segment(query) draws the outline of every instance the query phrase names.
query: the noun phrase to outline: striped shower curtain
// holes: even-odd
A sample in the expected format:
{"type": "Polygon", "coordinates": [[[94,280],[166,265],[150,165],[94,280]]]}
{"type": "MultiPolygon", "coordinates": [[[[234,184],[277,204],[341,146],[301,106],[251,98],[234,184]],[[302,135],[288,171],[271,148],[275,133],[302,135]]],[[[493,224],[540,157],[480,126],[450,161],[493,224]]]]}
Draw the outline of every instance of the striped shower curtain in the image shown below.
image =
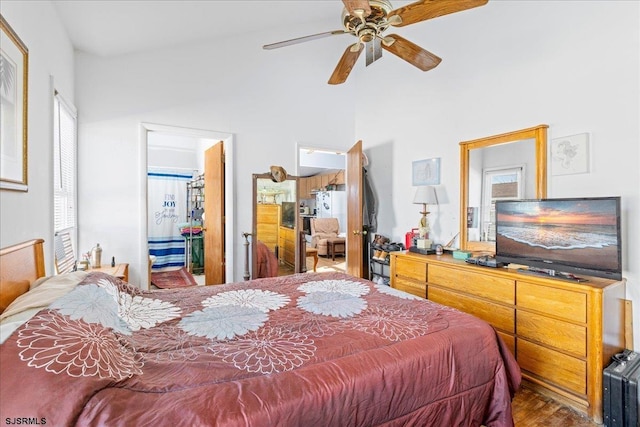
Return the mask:
{"type": "Polygon", "coordinates": [[[194,175],[193,171],[181,171],[162,169],[150,169],[148,171],[148,238],[149,254],[155,257],[152,271],[160,271],[167,268],[185,266],[185,239],[180,235],[179,226],[186,222],[187,204],[187,183],[192,180],[194,175]]]}

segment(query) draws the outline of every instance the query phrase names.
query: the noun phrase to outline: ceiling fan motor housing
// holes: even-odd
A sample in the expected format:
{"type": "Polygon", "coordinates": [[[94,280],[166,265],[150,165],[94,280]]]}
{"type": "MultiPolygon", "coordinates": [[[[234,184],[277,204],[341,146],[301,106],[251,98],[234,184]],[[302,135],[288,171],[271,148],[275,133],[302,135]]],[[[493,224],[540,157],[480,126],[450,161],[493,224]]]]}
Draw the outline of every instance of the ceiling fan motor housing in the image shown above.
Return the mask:
{"type": "Polygon", "coordinates": [[[393,10],[391,3],[387,0],[369,0],[371,11],[370,15],[361,18],[360,16],[350,14],[348,10],[344,8],[342,14],[342,20],[345,30],[358,38],[361,42],[366,43],[371,41],[377,36],[387,29],[389,25],[387,18],[388,14],[393,10]]]}

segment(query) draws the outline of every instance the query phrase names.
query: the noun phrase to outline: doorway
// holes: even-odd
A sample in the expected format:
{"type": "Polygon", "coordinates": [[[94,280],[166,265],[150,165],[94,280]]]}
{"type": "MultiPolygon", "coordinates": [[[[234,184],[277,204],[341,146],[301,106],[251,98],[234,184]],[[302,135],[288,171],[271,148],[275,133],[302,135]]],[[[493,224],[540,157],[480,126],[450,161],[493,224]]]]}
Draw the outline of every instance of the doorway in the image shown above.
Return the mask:
{"type": "MultiPolygon", "coordinates": [[[[205,172],[205,162],[209,162],[205,153],[217,145],[224,146],[224,161],[221,157],[218,163],[223,163],[220,180],[224,191],[217,191],[215,196],[221,199],[213,205],[223,206],[223,213],[212,217],[224,217],[219,227],[212,227],[222,243],[220,251],[211,251],[203,260],[207,276],[211,277],[206,264],[212,262],[211,255],[219,257],[219,267],[222,271],[216,282],[234,281],[234,251],[234,221],[232,197],[234,193],[233,174],[233,136],[226,133],[153,124],[141,124],[142,171],[143,178],[141,185],[144,203],[143,210],[142,236],[140,271],[150,271],[149,260],[149,229],[148,218],[151,213],[147,205],[150,193],[147,176],[149,166],[161,166],[166,168],[193,174],[205,172]]],[[[143,289],[150,289],[150,275],[141,274],[141,285],[143,289]]],[[[189,250],[184,243],[183,253],[189,250]]],[[[186,215],[187,209],[186,203],[183,207],[186,215]]],[[[210,240],[206,236],[205,230],[205,240],[210,240]]]]}
{"type": "MultiPolygon", "coordinates": [[[[297,146],[297,172],[300,176],[300,201],[301,205],[300,222],[305,233],[306,247],[311,249],[312,256],[306,256],[306,271],[336,272],[346,272],[348,268],[348,208],[348,196],[346,176],[347,162],[347,153],[339,150],[306,146],[297,146]],[[314,222],[328,224],[324,218],[334,218],[338,220],[338,238],[342,243],[336,242],[336,239],[320,239],[321,233],[310,225],[314,222]]],[[[330,230],[319,230],[325,232],[330,230]]]]}

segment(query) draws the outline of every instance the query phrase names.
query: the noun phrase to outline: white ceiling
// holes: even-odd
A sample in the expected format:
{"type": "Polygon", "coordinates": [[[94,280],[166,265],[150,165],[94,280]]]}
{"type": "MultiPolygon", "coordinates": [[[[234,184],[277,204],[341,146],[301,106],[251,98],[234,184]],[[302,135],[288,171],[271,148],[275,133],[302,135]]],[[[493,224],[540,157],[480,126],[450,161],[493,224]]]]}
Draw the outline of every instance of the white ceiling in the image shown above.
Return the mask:
{"type": "MultiPolygon", "coordinates": [[[[301,34],[297,29],[284,39],[300,37],[320,32],[341,29],[341,15],[344,5],[341,0],[116,0],[51,0],[75,49],[98,56],[115,56],[188,44],[200,41],[213,40],[250,32],[261,32],[292,27],[300,28],[308,23],[313,30],[301,34]],[[325,28],[316,24],[335,21],[335,25],[325,28]]],[[[299,165],[298,175],[305,176],[319,173],[324,169],[307,165],[299,165]]],[[[412,1],[396,0],[392,2],[395,9],[412,1]]],[[[283,40],[265,40],[266,44],[283,40]]]]}
{"type": "MultiPolygon", "coordinates": [[[[103,56],[120,55],[152,49],[158,49],[200,41],[211,40],[249,32],[259,32],[321,22],[336,22],[329,28],[316,28],[308,33],[300,34],[296,30],[289,38],[294,38],[326,31],[342,29],[341,16],[344,5],[341,0],[116,0],[51,0],[75,48],[88,53],[103,56]]],[[[413,1],[396,0],[392,2],[394,8],[399,8],[413,1]]],[[[281,41],[269,40],[265,43],[281,41]]]]}
{"type": "MultiPolygon", "coordinates": [[[[336,25],[317,32],[341,29],[340,19],[343,3],[339,0],[183,0],[129,0],[125,1],[101,0],[53,0],[54,5],[72,43],[76,49],[101,56],[118,55],[219,38],[247,32],[255,32],[303,24],[335,20],[336,25]]],[[[309,35],[295,33],[291,38],[309,35]]]]}

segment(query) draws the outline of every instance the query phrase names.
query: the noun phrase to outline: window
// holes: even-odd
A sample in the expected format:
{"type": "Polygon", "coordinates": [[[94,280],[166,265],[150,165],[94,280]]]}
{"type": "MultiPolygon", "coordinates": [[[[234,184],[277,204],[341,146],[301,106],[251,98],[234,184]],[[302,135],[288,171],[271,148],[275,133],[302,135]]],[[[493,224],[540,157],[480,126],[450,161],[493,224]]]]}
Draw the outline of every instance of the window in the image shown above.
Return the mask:
{"type": "Polygon", "coordinates": [[[519,166],[485,169],[484,171],[482,200],[482,222],[481,227],[482,233],[481,240],[486,241],[495,241],[495,203],[497,200],[514,199],[522,199],[524,192],[524,165],[519,166]]]}
{"type": "Polygon", "coordinates": [[[53,169],[54,201],[54,232],[57,233],[63,230],[72,229],[72,235],[75,235],[77,205],[76,204],[76,189],[77,161],[76,157],[77,139],[77,116],[75,108],[64,100],[56,90],[54,98],[54,165],[53,169]]]}

